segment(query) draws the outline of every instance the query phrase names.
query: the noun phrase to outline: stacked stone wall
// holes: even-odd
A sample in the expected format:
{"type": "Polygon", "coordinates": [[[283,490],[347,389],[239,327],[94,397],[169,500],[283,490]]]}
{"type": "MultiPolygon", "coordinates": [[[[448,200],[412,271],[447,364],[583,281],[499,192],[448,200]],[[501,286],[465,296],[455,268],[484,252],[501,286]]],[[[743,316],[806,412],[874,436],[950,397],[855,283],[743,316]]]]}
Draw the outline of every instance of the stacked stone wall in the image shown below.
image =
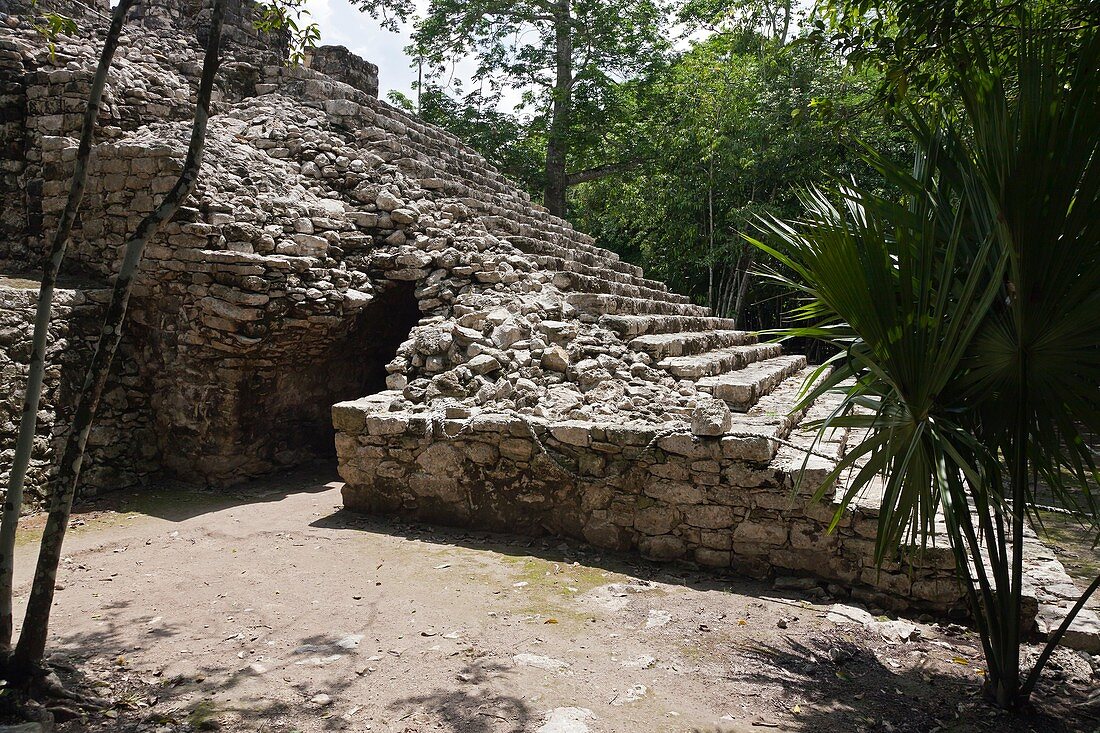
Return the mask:
{"type": "Polygon", "coordinates": [[[808,471],[796,493],[794,472],[772,464],[777,445],[763,436],[742,435],[702,438],[688,434],[662,435],[658,428],[572,421],[548,422],[517,415],[469,412],[458,408],[437,416],[385,411],[392,393],[334,406],[345,505],[353,510],[399,515],[417,520],[525,534],[573,537],[611,550],[636,550],[655,560],[688,560],[709,567],[728,568],[756,577],[793,573],[814,576],[850,589],[856,598],[895,609],[922,608],[941,612],[962,605],[952,554],[944,548],[930,548],[911,564],[901,555],[879,568],[873,563],[877,517],[859,509],[847,512],[834,533],[826,532],[836,507],[828,500],[814,504],[808,497],[819,485],[825,469],[808,471]]]}
{"type": "Polygon", "coordinates": [[[0,261],[19,255],[12,251],[12,243],[22,243],[26,226],[26,194],[22,179],[26,163],[26,87],[23,57],[17,44],[6,38],[0,38],[0,199],[5,202],[0,214],[0,261]]]}
{"type": "MultiPolygon", "coordinates": [[[[265,33],[255,29],[257,3],[250,0],[228,0],[222,35],[222,43],[228,54],[239,59],[246,59],[258,64],[283,62],[288,54],[286,35],[265,33]]],[[[132,18],[151,31],[175,31],[183,29],[191,32],[202,47],[206,45],[214,0],[138,0],[131,14],[132,18]]]]}
{"type": "MultiPolygon", "coordinates": [[[[62,160],[60,150],[70,146],[68,139],[78,137],[105,26],[103,14],[90,7],[60,2],[57,10],[80,15],[80,41],[62,44],[52,53],[29,26],[35,10],[22,2],[8,4],[13,14],[7,18],[8,25],[23,32],[17,37],[0,39],[0,188],[7,204],[0,220],[0,266],[9,271],[35,270],[42,264],[44,234],[49,231],[49,222],[43,222],[42,198],[55,195],[59,185],[66,191],[71,160],[62,160]]],[[[193,116],[193,90],[201,68],[196,48],[178,48],[171,38],[153,38],[153,49],[133,45],[123,38],[103,99],[96,132],[97,140],[116,140],[152,121],[187,120],[193,116]],[[165,53],[163,66],[148,64],[148,53],[165,53]]],[[[260,67],[237,61],[230,52],[221,81],[226,92],[246,93],[255,87],[260,67]]],[[[69,271],[86,275],[70,262],[69,271]]]]}
{"type": "MultiPolygon", "coordinates": [[[[108,292],[104,290],[58,289],[55,294],[42,399],[39,412],[37,437],[26,482],[30,505],[43,498],[50,478],[56,474],[56,462],[64,441],[88,360],[101,324],[108,292]]],[[[138,372],[131,339],[127,339],[115,364],[110,383],[99,408],[97,423],[91,432],[83,469],[82,496],[140,483],[157,468],[156,442],[140,407],[147,398],[147,390],[138,372]]],[[[0,479],[6,484],[16,441],[25,391],[38,289],[37,281],[0,278],[0,393],[4,394],[0,406],[0,455],[5,470],[0,479]]]]}
{"type": "Polygon", "coordinates": [[[344,83],[372,97],[378,97],[378,67],[356,55],[343,46],[324,45],[317,48],[309,54],[308,64],[310,68],[331,78],[344,83]]]}

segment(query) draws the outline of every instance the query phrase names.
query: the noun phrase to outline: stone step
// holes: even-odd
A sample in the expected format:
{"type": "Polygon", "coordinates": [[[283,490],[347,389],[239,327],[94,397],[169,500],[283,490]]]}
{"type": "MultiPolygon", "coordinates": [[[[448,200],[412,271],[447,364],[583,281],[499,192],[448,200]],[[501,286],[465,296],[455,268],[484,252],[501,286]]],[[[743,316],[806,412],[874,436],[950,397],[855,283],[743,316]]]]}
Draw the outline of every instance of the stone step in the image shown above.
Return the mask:
{"type": "Polygon", "coordinates": [[[748,364],[742,368],[719,375],[705,377],[697,381],[698,388],[726,402],[733,410],[744,412],[750,409],[762,396],[770,392],[785,379],[806,366],[806,357],[802,355],[784,355],[748,364]]]}
{"type": "Polygon", "coordinates": [[[643,277],[643,271],[640,267],[614,259],[606,258],[581,249],[575,249],[544,239],[514,234],[503,237],[519,250],[524,253],[532,255],[548,255],[578,262],[592,267],[607,269],[637,277],[643,277]]]}
{"type": "Polygon", "coordinates": [[[630,340],[627,345],[632,350],[646,353],[656,360],[667,358],[695,355],[714,350],[755,343],[756,335],[750,332],[733,330],[717,330],[715,331],[685,332],[643,335],[630,340]]]}
{"type": "Polygon", "coordinates": [[[647,315],[628,316],[606,316],[601,319],[600,324],[625,338],[651,334],[659,334],[689,331],[724,330],[736,330],[736,322],[732,319],[712,317],[647,315]]]}
{"type": "Polygon", "coordinates": [[[665,358],[658,363],[658,367],[679,378],[695,380],[705,377],[720,375],[740,369],[755,362],[780,356],[782,352],[781,346],[774,343],[755,343],[754,339],[746,344],[719,349],[696,355],[665,358]]]}
{"type": "Polygon", "coordinates": [[[801,423],[811,405],[796,412],[795,409],[804,395],[804,389],[808,381],[819,367],[807,366],[786,378],[770,392],[762,397],[745,413],[749,416],[758,418],[779,417],[786,426],[786,432],[779,437],[786,437],[795,426],[801,423]]]}
{"type": "Polygon", "coordinates": [[[668,292],[668,286],[661,281],[655,280],[601,267],[594,267],[572,259],[549,255],[532,255],[533,259],[543,268],[549,271],[571,274],[577,274],[612,280],[619,282],[664,292],[668,292]]]}
{"type": "Polygon", "coordinates": [[[697,316],[709,315],[709,308],[688,303],[678,303],[661,300],[650,300],[598,293],[573,293],[566,296],[566,301],[580,312],[597,318],[604,315],[625,314],[651,314],[697,316]]]}
{"type": "Polygon", "coordinates": [[[664,290],[660,290],[617,281],[612,279],[567,272],[558,272],[554,278],[554,283],[560,290],[593,293],[603,293],[628,297],[664,301],[675,303],[690,303],[690,299],[686,296],[664,290]]]}

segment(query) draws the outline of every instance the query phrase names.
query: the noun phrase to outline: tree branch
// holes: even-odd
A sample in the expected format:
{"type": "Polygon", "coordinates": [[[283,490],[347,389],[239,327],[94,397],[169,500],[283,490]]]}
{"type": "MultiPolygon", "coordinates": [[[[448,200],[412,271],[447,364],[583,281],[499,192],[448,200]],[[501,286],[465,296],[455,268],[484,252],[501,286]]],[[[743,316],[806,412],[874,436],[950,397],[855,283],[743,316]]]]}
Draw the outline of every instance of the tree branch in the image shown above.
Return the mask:
{"type": "Polygon", "coordinates": [[[143,218],[126,243],[122,264],[115,280],[112,296],[92,359],[88,367],[51,495],[51,503],[19,640],[12,658],[12,668],[18,673],[27,674],[41,665],[48,635],[48,627],[62,547],[80,475],[81,463],[97,408],[105,389],[114,355],[121,338],[134,279],[146,244],[175,213],[193,191],[202,161],[212,91],[219,64],[223,21],[228,0],[214,0],[206,51],[197,97],[192,133],[183,169],[173,187],[149,215],[143,218]]]}
{"type": "Polygon", "coordinates": [[[599,179],[638,168],[646,161],[639,159],[630,160],[607,164],[568,174],[567,179],[567,185],[571,186],[599,179]]]}

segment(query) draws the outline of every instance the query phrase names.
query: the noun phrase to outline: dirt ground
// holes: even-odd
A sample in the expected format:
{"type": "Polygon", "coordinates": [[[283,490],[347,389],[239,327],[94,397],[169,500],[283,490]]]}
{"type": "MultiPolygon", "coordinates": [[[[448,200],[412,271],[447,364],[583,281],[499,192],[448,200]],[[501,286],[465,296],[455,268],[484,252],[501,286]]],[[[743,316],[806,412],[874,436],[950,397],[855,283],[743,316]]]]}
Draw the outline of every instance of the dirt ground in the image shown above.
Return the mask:
{"type": "MultiPolygon", "coordinates": [[[[833,599],[810,599],[760,583],[612,555],[556,540],[531,540],[404,524],[347,513],[340,508],[339,483],[321,468],[217,494],[168,488],[102,498],[73,517],[54,615],[50,648],[68,683],[112,700],[110,710],[61,724],[59,730],[168,733],[209,730],[316,733],[337,730],[403,733],[634,733],[696,731],[1100,731],[1100,677],[1083,654],[1059,650],[1028,718],[1012,717],[987,707],[978,696],[984,667],[977,637],[961,627],[918,623],[910,641],[901,641],[896,623],[838,623],[828,617],[833,599]]],[[[28,589],[39,519],[25,529],[16,571],[20,596],[28,589]]]]}

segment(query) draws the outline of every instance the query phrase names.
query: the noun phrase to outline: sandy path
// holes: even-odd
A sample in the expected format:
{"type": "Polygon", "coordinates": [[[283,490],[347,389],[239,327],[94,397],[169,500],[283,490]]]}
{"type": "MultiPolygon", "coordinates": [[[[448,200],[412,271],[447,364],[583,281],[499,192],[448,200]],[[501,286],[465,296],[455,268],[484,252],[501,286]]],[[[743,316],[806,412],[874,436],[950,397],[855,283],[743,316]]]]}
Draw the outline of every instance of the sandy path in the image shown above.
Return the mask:
{"type": "MultiPolygon", "coordinates": [[[[68,544],[50,647],[73,659],[112,668],[111,676],[150,684],[157,691],[129,717],[147,721],[144,730],[166,732],[217,725],[233,731],[425,731],[581,733],[632,731],[857,730],[862,719],[912,731],[956,714],[958,701],[972,706],[981,665],[974,638],[918,625],[922,640],[905,643],[853,626],[839,626],[823,618],[830,602],[816,605],[747,581],[714,579],[683,568],[655,566],[553,541],[491,538],[461,531],[411,527],[341,512],[338,485],[314,473],[268,482],[232,496],[165,490],[108,498],[115,511],[82,514],[68,544]]],[[[25,594],[34,543],[26,543],[19,557],[20,592],[25,594]]]]}

